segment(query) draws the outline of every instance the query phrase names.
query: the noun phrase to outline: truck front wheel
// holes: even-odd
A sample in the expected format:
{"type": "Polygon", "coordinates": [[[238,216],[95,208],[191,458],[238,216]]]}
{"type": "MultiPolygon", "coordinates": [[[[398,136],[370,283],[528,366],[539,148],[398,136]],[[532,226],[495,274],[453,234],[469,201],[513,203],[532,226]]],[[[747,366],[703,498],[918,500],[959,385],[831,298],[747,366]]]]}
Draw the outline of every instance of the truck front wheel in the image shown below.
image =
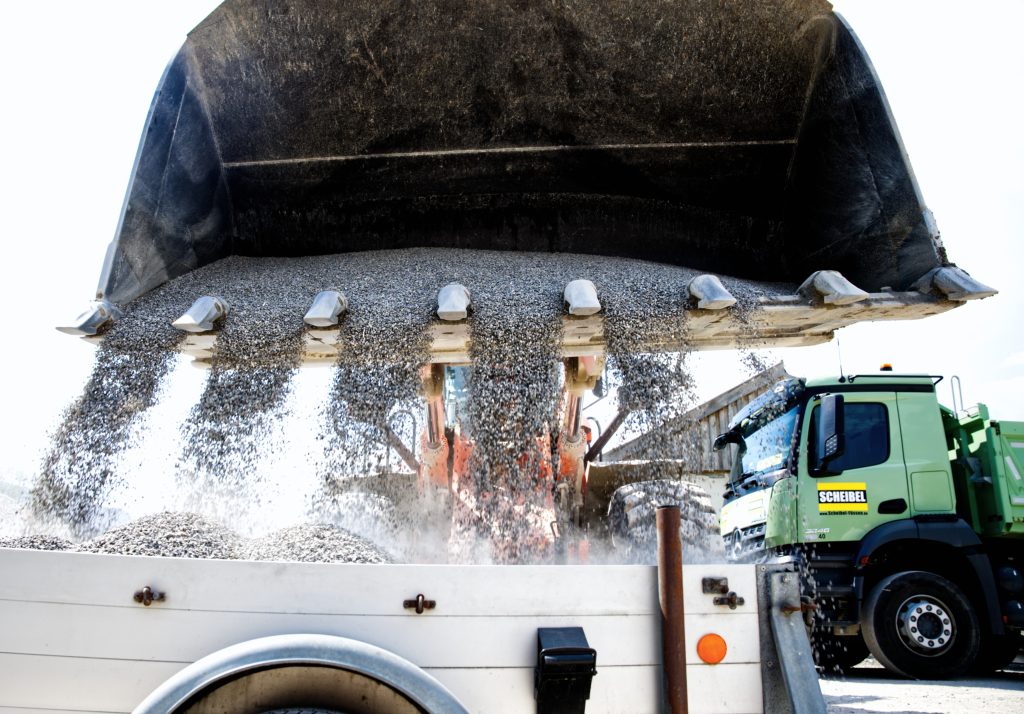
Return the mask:
{"type": "Polygon", "coordinates": [[[827,674],[843,673],[860,663],[868,656],[868,649],[861,635],[843,636],[836,636],[829,633],[818,631],[813,631],[810,638],[815,665],[827,674]]]}
{"type": "Polygon", "coordinates": [[[905,676],[918,679],[947,679],[965,673],[975,660],[980,648],[979,624],[968,600],[956,584],[940,576],[926,571],[906,571],[889,576],[875,586],[864,604],[862,614],[862,631],[865,642],[876,659],[887,668],[905,676]]]}

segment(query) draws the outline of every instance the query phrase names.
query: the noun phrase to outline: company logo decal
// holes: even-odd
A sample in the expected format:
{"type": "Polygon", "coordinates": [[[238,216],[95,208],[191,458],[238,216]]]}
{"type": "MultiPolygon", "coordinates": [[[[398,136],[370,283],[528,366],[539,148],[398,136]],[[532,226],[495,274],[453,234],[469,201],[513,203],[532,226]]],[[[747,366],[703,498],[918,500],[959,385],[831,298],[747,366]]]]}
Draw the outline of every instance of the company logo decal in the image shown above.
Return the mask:
{"type": "Polygon", "coordinates": [[[866,482],[832,482],[832,483],[817,483],[819,511],[821,513],[843,514],[850,513],[868,513],[866,482]]]}

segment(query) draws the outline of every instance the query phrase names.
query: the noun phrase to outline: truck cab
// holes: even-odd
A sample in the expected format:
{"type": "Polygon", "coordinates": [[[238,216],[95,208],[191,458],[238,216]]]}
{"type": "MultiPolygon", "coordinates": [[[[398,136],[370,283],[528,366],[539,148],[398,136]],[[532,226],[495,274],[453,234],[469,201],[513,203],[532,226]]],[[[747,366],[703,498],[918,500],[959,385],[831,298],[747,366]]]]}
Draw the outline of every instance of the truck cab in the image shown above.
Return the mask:
{"type": "Polygon", "coordinates": [[[983,405],[961,417],[939,404],[934,388],[941,377],[883,374],[812,380],[786,379],[738,413],[715,446],[738,445],[722,508],[721,528],[728,555],[734,559],[795,562],[803,574],[803,591],[809,606],[808,623],[818,644],[819,663],[835,669],[853,665],[870,652],[888,668],[908,676],[956,676],[972,666],[992,669],[1010,662],[1020,645],[1024,513],[1018,478],[1024,445],[1009,436],[1020,431],[1018,423],[991,421],[983,405]]]}

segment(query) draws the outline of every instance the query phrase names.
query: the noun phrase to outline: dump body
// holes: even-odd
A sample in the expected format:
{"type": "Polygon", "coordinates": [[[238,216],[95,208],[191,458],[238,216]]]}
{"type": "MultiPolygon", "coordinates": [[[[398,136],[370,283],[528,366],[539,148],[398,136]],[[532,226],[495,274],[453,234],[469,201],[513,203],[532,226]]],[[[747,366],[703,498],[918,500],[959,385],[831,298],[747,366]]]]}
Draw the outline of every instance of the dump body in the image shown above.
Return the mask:
{"type": "MultiPolygon", "coordinates": [[[[648,566],[436,566],[279,563],[138,557],[0,549],[0,567],[6,575],[0,583],[0,619],[6,640],[0,670],[0,711],[129,712],[166,680],[192,662],[231,645],[267,636],[313,634],[346,637],[385,649],[416,665],[447,688],[470,712],[535,712],[534,687],[538,627],[582,627],[598,658],[586,712],[659,712],[661,680],[660,629],[656,569],[648,566]],[[421,592],[437,606],[420,614],[402,604],[421,592]],[[147,607],[132,598],[146,584],[165,597],[147,607]]],[[[684,569],[690,710],[713,712],[762,712],[760,620],[753,566],[699,565],[684,569]],[[713,605],[713,596],[702,592],[702,577],[728,578],[729,587],[746,601],[735,609],[713,605]],[[695,653],[698,639],[711,631],[723,636],[729,645],[725,661],[714,666],[703,663],[695,653]]]]}
{"type": "Polygon", "coordinates": [[[1024,427],[1024,423],[992,420],[985,405],[978,405],[967,415],[961,417],[949,435],[955,446],[953,459],[956,491],[961,510],[970,514],[970,519],[979,534],[992,537],[1024,538],[1024,427]],[[957,461],[961,455],[977,461],[969,462],[957,461]],[[973,464],[977,466],[976,471],[969,467],[973,464]]]}

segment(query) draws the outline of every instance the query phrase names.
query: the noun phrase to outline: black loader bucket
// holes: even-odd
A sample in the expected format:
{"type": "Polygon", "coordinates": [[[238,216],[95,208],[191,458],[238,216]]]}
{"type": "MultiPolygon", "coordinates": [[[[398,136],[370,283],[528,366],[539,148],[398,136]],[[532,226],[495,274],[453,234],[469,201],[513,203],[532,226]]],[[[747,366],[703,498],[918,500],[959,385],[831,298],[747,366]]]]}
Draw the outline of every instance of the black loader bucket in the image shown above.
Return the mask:
{"type": "Polygon", "coordinates": [[[669,3],[454,0],[413,2],[228,0],[194,30],[164,75],[152,107],[117,234],[108,254],[98,293],[114,303],[128,301],[181,274],[228,255],[292,256],[407,247],[443,247],[584,253],[639,258],[762,281],[800,281],[817,269],[836,270],[865,291],[903,290],[946,261],[870,63],[848,26],[821,0],[749,2],[694,0],[669,3]]]}
{"type": "MultiPolygon", "coordinates": [[[[826,342],[839,327],[866,320],[917,319],[996,293],[949,262],[918,188],[878,79],[852,30],[821,0],[684,0],[660,3],[511,0],[227,0],[194,30],[168,68],[156,93],[117,232],[107,254],[94,303],[65,332],[94,337],[120,315],[119,307],[177,277],[229,256],[294,258],[390,249],[469,249],[641,259],[699,277],[682,278],[691,348],[708,349],[748,344],[788,346],[826,342]],[[731,319],[726,308],[737,301],[716,277],[783,287],[757,299],[758,319],[731,319]]],[[[600,317],[574,326],[582,346],[602,342],[600,317]]],[[[655,338],[644,349],[670,349],[655,338]]]]}

